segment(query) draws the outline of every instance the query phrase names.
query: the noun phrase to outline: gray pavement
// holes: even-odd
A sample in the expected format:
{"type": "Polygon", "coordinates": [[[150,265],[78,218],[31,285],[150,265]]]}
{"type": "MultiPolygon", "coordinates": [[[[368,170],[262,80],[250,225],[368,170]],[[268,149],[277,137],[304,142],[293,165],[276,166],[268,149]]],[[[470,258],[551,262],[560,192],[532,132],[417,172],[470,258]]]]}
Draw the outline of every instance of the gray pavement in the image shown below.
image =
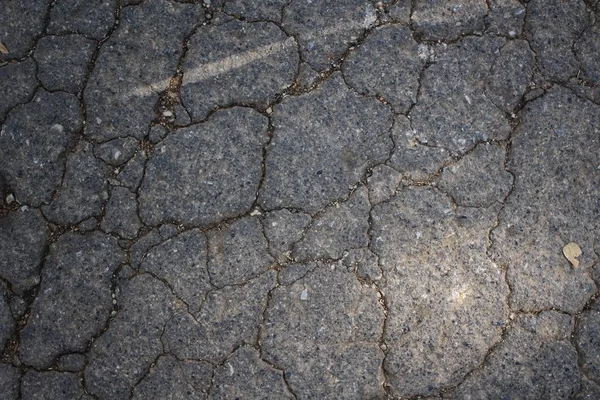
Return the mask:
{"type": "Polygon", "coordinates": [[[600,399],[600,2],[596,0],[253,0],[1,0],[0,5],[0,399],[581,399],[600,399]]]}

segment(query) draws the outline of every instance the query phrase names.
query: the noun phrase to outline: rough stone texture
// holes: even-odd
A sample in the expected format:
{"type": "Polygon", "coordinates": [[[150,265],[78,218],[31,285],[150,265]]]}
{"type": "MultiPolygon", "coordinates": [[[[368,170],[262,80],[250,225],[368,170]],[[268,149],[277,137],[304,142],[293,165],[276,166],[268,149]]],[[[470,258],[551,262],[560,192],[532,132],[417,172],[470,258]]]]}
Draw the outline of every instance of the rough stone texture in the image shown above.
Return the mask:
{"type": "Polygon", "coordinates": [[[4,349],[4,347],[7,341],[13,334],[14,329],[16,325],[15,321],[12,316],[10,307],[8,299],[8,292],[6,289],[4,284],[0,282],[0,348],[4,349]]]}
{"type": "Polygon", "coordinates": [[[99,40],[104,38],[115,22],[116,0],[58,0],[52,9],[50,16],[50,22],[48,26],[48,32],[52,34],[78,33],[86,37],[99,40]]]}
{"type": "Polygon", "coordinates": [[[20,374],[18,369],[10,365],[4,364],[0,364],[0,385],[3,389],[3,395],[6,400],[17,400],[19,397],[19,380],[20,374]]]}
{"type": "Polygon", "coordinates": [[[5,113],[18,104],[26,103],[33,95],[35,89],[38,85],[36,78],[36,65],[32,58],[28,58],[19,62],[12,62],[0,67],[0,77],[1,87],[4,94],[0,99],[0,122],[4,119],[5,113]]]}
{"type": "Polygon", "coordinates": [[[331,206],[322,213],[316,216],[307,230],[302,240],[294,245],[292,257],[297,260],[316,259],[320,258],[329,259],[339,259],[347,249],[364,247],[368,245],[369,213],[370,207],[367,189],[361,185],[345,202],[331,206]]]}
{"type": "Polygon", "coordinates": [[[105,216],[100,226],[105,232],[118,234],[122,238],[132,239],[135,238],[142,225],[137,213],[137,203],[135,195],[126,188],[122,187],[113,187],[111,191],[111,195],[109,200],[105,207],[105,216]]]}
{"type": "Polygon", "coordinates": [[[208,236],[208,250],[209,254],[208,267],[212,283],[218,287],[243,283],[267,270],[275,261],[269,253],[267,240],[262,231],[262,226],[256,217],[247,217],[210,232],[208,236]]]}
{"type": "Polygon", "coordinates": [[[521,103],[526,90],[532,83],[535,65],[535,57],[527,42],[523,40],[514,40],[507,42],[501,50],[500,54],[493,64],[489,78],[487,90],[488,97],[500,108],[508,113],[512,113],[521,103]]]}
{"type": "Polygon", "coordinates": [[[267,302],[267,294],[276,284],[276,275],[274,271],[264,274],[241,286],[233,286],[210,292],[196,320],[188,313],[180,311],[167,323],[162,339],[166,351],[175,355],[180,359],[206,360],[215,363],[220,363],[239,346],[244,343],[255,344],[257,339],[258,329],[262,319],[262,314],[267,302]]]}
{"type": "Polygon", "coordinates": [[[579,391],[580,383],[576,352],[569,340],[571,324],[569,316],[553,311],[546,311],[537,316],[526,317],[516,321],[515,326],[511,326],[504,340],[492,351],[483,368],[475,370],[453,393],[453,398],[460,399],[483,398],[561,399],[570,398],[579,391]],[[547,333],[548,328],[562,330],[566,335],[552,335],[547,333]],[[534,321],[533,327],[527,323],[527,319],[534,321]]]}
{"type": "Polygon", "coordinates": [[[589,15],[583,0],[531,0],[527,6],[527,22],[526,27],[531,38],[531,47],[537,54],[540,67],[545,74],[551,79],[564,81],[577,74],[580,64],[572,50],[574,43],[589,25],[589,15]]]}
{"type": "Polygon", "coordinates": [[[168,134],[169,133],[167,129],[167,128],[162,125],[155,125],[150,128],[150,129],[148,137],[151,142],[156,144],[163,140],[168,134]]]}
{"type": "Polygon", "coordinates": [[[237,107],[215,113],[208,122],[179,129],[163,141],[157,148],[147,164],[145,177],[141,185],[139,200],[141,217],[146,223],[154,225],[167,220],[174,220],[181,223],[193,225],[199,224],[206,225],[218,223],[223,219],[237,216],[249,210],[256,197],[261,175],[261,165],[262,147],[266,141],[267,119],[251,109],[237,107]]]}
{"type": "Polygon", "coordinates": [[[129,258],[132,268],[138,269],[141,263],[146,256],[149,250],[153,247],[163,242],[164,240],[161,236],[157,227],[148,232],[146,232],[139,237],[134,244],[130,247],[129,252],[129,258]]]}
{"type": "Polygon", "coordinates": [[[290,2],[286,0],[265,0],[261,1],[249,0],[227,0],[224,5],[224,11],[229,14],[237,16],[249,21],[261,21],[268,20],[277,22],[281,22],[283,7],[287,5],[290,2]]]}
{"type": "Polygon", "coordinates": [[[416,101],[419,74],[423,66],[423,60],[419,57],[418,44],[413,40],[411,32],[408,28],[397,25],[388,25],[376,29],[368,36],[363,44],[349,55],[343,65],[344,75],[348,84],[364,94],[380,97],[390,102],[396,112],[405,113],[416,101]]]}
{"type": "Polygon", "coordinates": [[[161,237],[165,240],[169,239],[173,237],[178,234],[178,229],[176,225],[170,224],[167,223],[160,226],[158,230],[161,237]]]}
{"type": "Polygon", "coordinates": [[[296,399],[288,389],[283,378],[282,373],[260,359],[260,355],[258,351],[252,348],[244,346],[236,350],[221,367],[216,370],[214,381],[209,397],[210,399],[241,398],[262,398],[266,397],[265,388],[268,388],[268,397],[276,399],[296,399]]]}
{"type": "Polygon", "coordinates": [[[138,7],[129,7],[122,10],[118,28],[102,46],[88,83],[84,92],[84,99],[87,109],[87,121],[85,134],[92,139],[104,141],[118,137],[131,136],[141,138],[146,134],[150,123],[156,117],[153,108],[159,98],[159,94],[168,88],[170,79],[175,74],[178,60],[182,54],[182,44],[184,39],[192,30],[199,20],[202,8],[198,5],[178,3],[166,0],[147,0],[138,7]]]}
{"type": "Polygon", "coordinates": [[[388,350],[384,365],[394,395],[404,397],[435,394],[445,387],[457,384],[467,373],[481,362],[488,349],[500,339],[502,325],[506,317],[504,302],[508,289],[501,270],[487,258],[487,231],[493,226],[496,210],[468,208],[455,208],[447,197],[434,188],[417,188],[401,190],[390,202],[374,206],[372,212],[372,250],[379,257],[385,281],[380,287],[385,297],[388,312],[384,340],[388,350]]]}
{"type": "Polygon", "coordinates": [[[38,210],[22,209],[9,214],[0,219],[0,276],[11,284],[11,288],[14,293],[21,293],[39,283],[39,272],[48,238],[49,232],[41,214],[38,210]]]}
{"type": "Polygon", "coordinates": [[[571,312],[580,310],[597,288],[586,272],[598,258],[593,249],[595,233],[600,230],[599,210],[597,204],[600,197],[600,177],[596,152],[600,145],[600,110],[598,106],[579,98],[566,89],[556,88],[525,106],[521,123],[512,136],[512,147],[507,168],[515,174],[514,189],[499,217],[499,226],[492,232],[491,239],[493,243],[491,251],[495,259],[508,267],[508,276],[512,289],[510,301],[513,308],[535,311],[552,307],[571,312]],[[570,242],[577,242],[583,253],[579,258],[581,266],[573,269],[562,253],[562,247],[570,242]]]}
{"type": "Polygon", "coordinates": [[[264,108],[275,99],[276,95],[291,85],[298,68],[298,52],[295,40],[289,37],[274,24],[269,22],[250,23],[235,20],[219,25],[202,27],[190,40],[183,67],[184,72],[181,91],[182,100],[194,120],[203,120],[209,111],[219,106],[226,106],[234,104],[254,105],[264,108]]]}
{"type": "Polygon", "coordinates": [[[321,265],[321,262],[308,262],[306,263],[289,263],[280,271],[279,276],[279,283],[282,285],[290,285],[302,278],[309,272],[314,270],[319,265],[321,265]]]}
{"type": "Polygon", "coordinates": [[[83,387],[81,386],[79,378],[76,374],[72,373],[52,371],[44,372],[38,372],[34,370],[29,370],[24,374],[21,387],[22,400],[66,400],[79,399],[84,393],[83,387]]]}
{"type": "Polygon", "coordinates": [[[329,203],[345,196],[351,187],[361,179],[366,168],[386,159],[392,146],[388,133],[392,123],[391,110],[376,100],[364,98],[352,92],[344,83],[340,75],[336,73],[321,87],[308,94],[293,98],[288,98],[275,107],[272,118],[275,131],[267,150],[265,179],[260,194],[260,203],[267,209],[289,207],[315,212],[329,203]]]}
{"type": "Polygon", "coordinates": [[[147,274],[143,274],[119,283],[117,298],[119,311],[104,334],[94,341],[88,355],[89,362],[84,372],[86,386],[90,393],[101,398],[113,399],[128,398],[133,387],[146,373],[150,365],[163,350],[161,342],[161,334],[167,321],[172,318],[176,301],[168,287],[158,280],[147,274]]]}
{"type": "Polygon", "coordinates": [[[207,268],[207,243],[205,235],[197,230],[192,230],[180,234],[150,249],[143,260],[140,267],[142,271],[148,271],[167,283],[176,295],[184,301],[191,313],[196,315],[199,311],[208,291],[212,288],[207,268]]]}
{"type": "Polygon", "coordinates": [[[372,205],[374,205],[387,200],[392,197],[400,184],[402,179],[402,175],[394,169],[385,165],[380,165],[373,168],[371,175],[367,178],[369,194],[369,200],[372,205]]]}
{"type": "Polygon", "coordinates": [[[371,288],[360,284],[353,275],[342,268],[323,265],[288,287],[279,287],[274,290],[266,314],[266,319],[261,331],[263,358],[285,371],[286,380],[298,398],[312,397],[333,399],[352,398],[361,399],[383,397],[383,373],[381,365],[384,356],[378,345],[383,326],[384,316],[383,308],[378,302],[377,292],[371,288]]]}
{"type": "MultiPolygon", "coordinates": [[[[411,1],[407,0],[400,0],[392,4],[387,6],[387,15],[392,21],[403,24],[408,26],[410,24],[411,8],[412,8],[411,1]]],[[[381,3],[390,3],[389,1],[385,1],[381,3]]]]}
{"type": "Polygon", "coordinates": [[[582,376],[581,382],[581,386],[580,390],[574,398],[576,400],[592,400],[600,398],[600,385],[597,384],[582,376]]]}
{"type": "Polygon", "coordinates": [[[600,0],[0,0],[0,398],[91,400],[269,398],[326,399],[600,399],[600,158],[600,0]],[[582,249],[577,268],[563,256],[563,245],[575,241],[582,249]]]}
{"type": "Polygon", "coordinates": [[[596,85],[600,85],[600,66],[597,61],[600,57],[600,27],[597,22],[596,24],[585,31],[575,45],[575,52],[577,59],[581,61],[582,78],[596,85]]]}
{"type": "Polygon", "coordinates": [[[488,0],[489,12],[485,22],[488,24],[487,31],[493,34],[501,35],[510,37],[521,36],[523,28],[526,11],[524,5],[517,0],[488,0]]]}
{"type": "Polygon", "coordinates": [[[287,261],[291,255],[292,245],[301,239],[305,229],[311,221],[310,215],[302,212],[293,212],[286,209],[272,211],[267,213],[263,221],[263,225],[264,233],[268,241],[270,253],[275,257],[278,262],[283,263],[287,261]]]}
{"type": "Polygon", "coordinates": [[[499,144],[481,144],[455,164],[443,169],[438,187],[447,193],[461,206],[478,207],[489,207],[496,202],[502,203],[509,193],[512,186],[513,178],[511,174],[505,170],[504,164],[506,156],[504,149],[499,144]]]}
{"type": "Polygon", "coordinates": [[[53,193],[60,184],[64,166],[64,152],[69,142],[82,127],[83,117],[79,102],[75,96],[64,93],[49,93],[40,88],[32,102],[18,106],[9,113],[0,132],[0,157],[3,161],[0,165],[0,171],[14,192],[16,198],[19,202],[37,206],[50,200],[53,193]]]}
{"type": "Polygon", "coordinates": [[[297,75],[295,83],[300,90],[307,91],[314,89],[322,78],[324,77],[324,73],[319,73],[311,67],[308,63],[304,62],[300,62],[298,75],[297,75]]]}
{"type": "Polygon", "coordinates": [[[140,143],[131,137],[119,138],[94,146],[94,154],[109,165],[115,166],[119,166],[130,160],[134,155],[140,143]]]}
{"type": "Polygon", "coordinates": [[[132,399],[141,400],[153,398],[176,400],[199,399],[206,399],[208,387],[210,386],[213,369],[211,364],[204,361],[194,361],[192,360],[180,361],[171,355],[164,355],[159,357],[151,368],[149,372],[134,389],[132,399]]]}
{"type": "Polygon", "coordinates": [[[429,146],[423,143],[419,142],[417,132],[412,128],[410,120],[403,116],[396,116],[392,131],[392,135],[395,146],[394,151],[388,162],[389,165],[407,177],[415,181],[422,181],[426,180],[438,172],[442,166],[449,162],[451,158],[449,151],[443,148],[429,146]]]}
{"type": "Polygon", "coordinates": [[[57,365],[59,370],[63,371],[72,372],[77,372],[82,371],[85,366],[86,358],[84,354],[76,353],[72,353],[70,354],[66,354],[62,356],[58,359],[57,365]]]}
{"type": "Polygon", "coordinates": [[[298,38],[301,52],[304,60],[308,62],[315,70],[320,71],[327,69],[341,57],[349,46],[358,39],[365,29],[373,26],[376,21],[376,14],[374,6],[367,1],[359,0],[346,0],[334,1],[318,0],[309,3],[303,0],[292,0],[284,9],[282,25],[286,31],[298,38]]]}
{"type": "Polygon", "coordinates": [[[83,37],[79,35],[73,34],[74,35],[56,36],[46,36],[40,39],[37,44],[34,55],[39,67],[37,76],[40,80],[46,89],[51,91],[62,90],[69,92],[76,93],[82,89],[85,78],[88,72],[88,65],[90,61],[96,45],[95,41],[83,37]]]}
{"type": "Polygon", "coordinates": [[[5,196],[7,196],[6,191],[7,189],[4,180],[0,174],[0,200],[4,202],[5,196]]]}
{"type": "Polygon", "coordinates": [[[510,127],[502,112],[485,96],[485,81],[491,66],[504,42],[502,38],[474,37],[463,38],[459,44],[436,48],[436,62],[425,71],[422,79],[419,101],[411,111],[412,125],[420,142],[438,147],[442,147],[456,154],[461,154],[473,147],[478,141],[492,139],[505,139],[510,131],[510,127]]]}
{"type": "Polygon", "coordinates": [[[18,296],[15,295],[11,296],[9,301],[10,305],[10,310],[14,319],[16,320],[20,319],[24,314],[27,310],[27,305],[23,298],[22,298],[18,296]]]}
{"type": "Polygon", "coordinates": [[[62,186],[58,191],[50,204],[42,207],[43,213],[49,220],[63,224],[69,224],[74,225],[90,217],[102,215],[102,208],[104,201],[108,198],[107,185],[107,167],[94,156],[92,146],[86,142],[81,142],[73,153],[67,154],[66,171],[62,181],[62,186]]]}
{"type": "Polygon", "coordinates": [[[20,357],[23,362],[39,368],[49,367],[58,355],[68,352],[84,352],[90,339],[101,330],[107,320],[112,309],[111,298],[111,277],[123,258],[116,239],[99,233],[88,235],[69,233],[62,236],[50,249],[42,274],[42,282],[39,293],[32,306],[31,313],[27,324],[21,333],[20,357]]]}
{"type": "Polygon", "coordinates": [[[90,232],[96,230],[98,227],[98,221],[96,218],[92,217],[87,219],[86,219],[77,225],[77,229],[81,232],[90,232]]]}
{"type": "Polygon", "coordinates": [[[577,343],[580,353],[582,361],[582,370],[588,377],[596,382],[600,382],[600,300],[596,299],[589,309],[584,312],[580,317],[576,333],[577,343]]]}
{"type": "Polygon", "coordinates": [[[366,281],[374,282],[379,281],[382,277],[382,271],[379,265],[379,258],[368,248],[364,248],[360,249],[352,249],[345,252],[342,259],[342,263],[351,271],[355,272],[358,277],[366,281]]]}
{"type": "Polygon", "coordinates": [[[484,19],[488,12],[488,8],[485,0],[466,0],[458,2],[450,2],[442,0],[415,0],[411,17],[411,21],[417,34],[425,40],[444,40],[451,41],[457,39],[463,35],[481,32],[484,30],[484,19]]]}
{"type": "Polygon", "coordinates": [[[132,191],[137,191],[141,183],[144,173],[144,169],[146,164],[147,158],[147,154],[143,151],[138,151],[122,168],[118,174],[117,179],[120,183],[128,188],[132,191]]]}
{"type": "Polygon", "coordinates": [[[21,59],[33,47],[36,37],[42,33],[45,18],[49,4],[48,0],[33,0],[25,2],[18,0],[4,0],[0,5],[0,40],[8,50],[8,54],[4,54],[0,52],[0,62],[10,59],[21,59]]]}

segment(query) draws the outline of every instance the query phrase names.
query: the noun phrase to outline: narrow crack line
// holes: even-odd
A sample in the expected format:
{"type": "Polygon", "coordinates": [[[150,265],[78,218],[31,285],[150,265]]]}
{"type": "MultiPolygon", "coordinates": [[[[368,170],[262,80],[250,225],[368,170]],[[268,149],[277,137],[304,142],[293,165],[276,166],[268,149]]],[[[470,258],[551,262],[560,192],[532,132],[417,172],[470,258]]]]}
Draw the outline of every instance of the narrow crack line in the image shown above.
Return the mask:
{"type": "Polygon", "coordinates": [[[587,31],[591,30],[595,24],[595,20],[594,13],[588,9],[588,5],[585,4],[587,15],[587,23],[585,27],[580,30],[582,31],[578,33],[576,38],[571,42],[570,50],[574,58],[579,64],[578,68],[580,71],[582,62],[578,54],[577,48],[577,43],[583,38],[587,31]]]}
{"type": "MultiPolygon", "coordinates": [[[[324,259],[319,259],[309,260],[302,263],[305,264],[314,264],[309,268],[303,274],[287,283],[283,284],[280,283],[279,286],[284,287],[289,287],[293,285],[297,282],[303,279],[311,273],[323,266],[326,262],[336,263],[341,261],[341,257],[340,259],[332,261],[324,261],[324,259]]],[[[279,273],[278,275],[278,282],[279,280],[279,273]]]]}
{"type": "Polygon", "coordinates": [[[88,385],[86,379],[85,372],[89,364],[89,360],[86,356],[84,360],[84,364],[83,368],[79,372],[80,383],[83,389],[84,393],[93,398],[97,400],[99,400],[98,396],[94,394],[89,390],[88,385]]]}
{"type": "MultiPolygon", "coordinates": [[[[23,57],[19,58],[12,58],[6,61],[10,62],[13,61],[21,62],[25,60],[30,57],[35,61],[33,54],[41,37],[42,37],[46,34],[51,18],[51,13],[58,0],[51,0],[46,3],[46,7],[42,23],[41,29],[33,38],[33,45],[28,49],[23,57]]],[[[36,80],[37,78],[37,69],[36,71],[36,80]]],[[[38,78],[38,82],[41,83],[38,78]]],[[[36,64],[37,67],[37,61],[36,64]]]]}
{"type": "Polygon", "coordinates": [[[210,288],[207,292],[206,297],[213,293],[221,291],[225,289],[234,288],[243,288],[255,281],[260,279],[265,275],[271,274],[274,271],[271,269],[267,269],[249,278],[245,281],[240,283],[230,283],[220,286],[215,286],[214,288],[210,288]]]}
{"type": "MultiPolygon", "coordinates": [[[[21,333],[26,326],[33,310],[33,303],[37,300],[43,281],[43,271],[49,259],[52,246],[50,242],[47,242],[43,249],[41,260],[37,272],[39,279],[36,285],[34,285],[25,291],[23,293],[20,297],[24,300],[25,306],[25,310],[22,314],[19,319],[15,321],[15,327],[11,336],[7,341],[5,347],[2,351],[0,361],[11,363],[15,358],[24,366],[26,365],[20,361],[19,352],[21,341],[21,333]]],[[[24,371],[22,367],[20,371],[24,371]]]]}
{"type": "Polygon", "coordinates": [[[169,290],[172,295],[185,306],[185,310],[187,314],[188,314],[193,318],[196,323],[199,323],[199,321],[195,314],[190,311],[190,307],[188,303],[179,295],[171,283],[166,279],[159,276],[154,272],[142,269],[134,276],[142,275],[146,274],[163,283],[169,290]]]}
{"type": "Polygon", "coordinates": [[[97,62],[100,54],[100,51],[105,42],[107,42],[112,35],[117,29],[120,23],[121,9],[122,7],[117,3],[114,13],[114,21],[113,25],[109,28],[104,38],[96,41],[96,45],[90,60],[88,64],[87,72],[84,78],[82,83],[80,92],[78,93],[78,97],[84,108],[84,121],[87,121],[87,109],[85,104],[84,95],[88,83],[96,67],[97,62]]]}
{"type": "Polygon", "coordinates": [[[267,18],[261,18],[253,19],[255,18],[250,19],[242,15],[229,11],[226,11],[224,8],[219,11],[223,14],[233,19],[243,22],[250,23],[250,24],[257,23],[272,23],[279,26],[281,25],[281,14],[280,16],[280,20],[276,20],[267,18]]]}
{"type": "Polygon", "coordinates": [[[272,259],[272,266],[275,266],[276,268],[280,268],[281,264],[279,263],[278,258],[272,251],[272,246],[271,242],[266,233],[265,220],[266,216],[264,212],[258,216],[258,220],[261,226],[261,232],[266,242],[267,247],[266,248],[267,252],[272,259]]]}
{"type": "MultiPolygon", "coordinates": [[[[388,302],[383,291],[381,289],[378,283],[373,282],[373,286],[378,294],[378,304],[382,307],[384,318],[382,322],[381,331],[378,341],[378,345],[384,356],[383,356],[380,367],[383,377],[384,377],[383,388],[387,396],[392,397],[392,392],[389,374],[385,366],[389,352],[385,341],[387,334],[386,330],[390,311],[389,310],[388,302]]],[[[378,258],[378,265],[382,273],[382,279],[385,279],[383,271],[379,265],[379,256],[378,258]]]]}
{"type": "Polygon", "coordinates": [[[140,383],[149,376],[149,375],[158,362],[159,358],[163,356],[163,353],[159,353],[144,369],[144,371],[140,378],[132,385],[130,392],[129,399],[133,399],[135,394],[135,390],[140,383]]]}
{"type": "Polygon", "coordinates": [[[577,364],[579,373],[586,378],[600,387],[600,380],[597,379],[589,374],[585,367],[585,362],[583,352],[579,344],[582,320],[584,313],[590,312],[593,305],[596,299],[600,298],[600,291],[593,295],[582,309],[576,313],[573,317],[574,322],[570,337],[570,342],[576,352],[577,358],[577,364]]]}
{"type": "MultiPolygon", "coordinates": [[[[419,99],[421,98],[423,89],[423,82],[425,78],[425,74],[428,68],[435,64],[436,62],[428,59],[428,60],[424,62],[420,71],[417,77],[417,88],[415,92],[415,99],[404,114],[408,118],[410,127],[413,132],[416,132],[413,125],[411,114],[416,105],[419,103],[419,99]]],[[[414,40],[414,34],[412,31],[411,34],[414,40]]]]}
{"type": "Polygon", "coordinates": [[[290,244],[290,248],[292,252],[292,258],[295,262],[296,260],[294,256],[296,252],[296,246],[301,243],[305,240],[308,233],[312,228],[314,223],[324,216],[327,212],[332,209],[337,208],[342,204],[346,203],[357,189],[362,186],[367,188],[366,183],[359,181],[351,187],[347,193],[342,197],[333,201],[326,205],[321,209],[312,214],[305,211],[303,213],[310,215],[311,219],[307,225],[303,229],[300,239],[290,244]]]}
{"type": "Polygon", "coordinates": [[[474,374],[479,371],[483,370],[488,363],[489,359],[500,346],[504,343],[511,328],[512,320],[508,319],[507,323],[501,327],[501,331],[500,338],[495,341],[488,349],[478,365],[474,368],[465,374],[463,378],[459,380],[459,382],[453,385],[448,386],[442,389],[440,394],[444,396],[453,392],[461,386],[474,374]]]}
{"type": "MultiPolygon", "coordinates": [[[[296,399],[298,399],[298,397],[291,387],[289,382],[288,382],[285,369],[277,365],[265,356],[265,352],[263,348],[263,339],[262,341],[263,330],[267,330],[265,326],[267,323],[268,318],[267,315],[271,301],[273,296],[273,292],[281,286],[278,282],[277,284],[267,292],[265,304],[261,316],[261,320],[258,325],[258,330],[256,338],[256,346],[259,352],[260,359],[272,368],[281,372],[282,379],[287,389],[292,396],[296,399]]],[[[277,280],[279,283],[279,272],[278,274],[277,280]]]]}
{"type": "MultiPolygon", "coordinates": [[[[493,343],[488,349],[478,366],[469,371],[458,383],[442,390],[442,395],[449,393],[455,390],[465,382],[471,376],[478,371],[483,369],[488,362],[489,358],[494,352],[505,341],[515,313],[511,313],[510,300],[513,290],[508,278],[508,266],[502,267],[499,268],[503,271],[503,278],[507,289],[507,293],[504,300],[504,324],[501,328],[500,338],[493,343]]],[[[494,222],[487,232],[486,249],[486,256],[493,265],[498,265],[494,260],[491,251],[493,244],[492,233],[500,224],[500,216],[506,205],[507,200],[512,194],[514,190],[516,181],[515,173],[508,168],[508,164],[511,152],[512,134],[515,130],[513,129],[506,140],[505,149],[504,169],[511,174],[513,179],[509,190],[500,203],[500,207],[496,214],[494,222]]]]}
{"type": "MultiPolygon", "coordinates": [[[[579,98],[590,102],[597,106],[600,106],[600,92],[599,95],[598,100],[597,100],[587,97],[580,92],[574,89],[574,87],[560,83],[553,83],[557,86],[559,86],[568,90],[572,93],[577,97],[579,98]]],[[[599,91],[600,90],[600,86],[598,86],[599,91]]]]}
{"type": "MultiPolygon", "coordinates": [[[[190,117],[191,124],[182,126],[187,126],[199,123],[206,122],[214,112],[222,109],[226,109],[238,106],[251,108],[268,117],[267,110],[280,103],[287,95],[297,93],[298,81],[301,71],[302,56],[299,43],[299,39],[295,36],[287,32],[281,22],[266,20],[249,21],[226,13],[222,11],[224,15],[252,24],[253,23],[268,22],[277,26],[289,39],[293,39],[296,45],[296,49],[299,58],[294,77],[289,85],[274,95],[268,101],[266,106],[259,104],[261,102],[246,102],[234,101],[230,103],[217,105],[213,109],[209,111],[206,117],[200,120],[195,120],[190,117]]],[[[179,96],[179,102],[186,110],[191,117],[191,114],[182,102],[179,92],[181,87],[183,76],[183,62],[187,54],[189,42],[192,36],[196,34],[203,26],[211,25],[212,19],[206,22],[202,22],[195,26],[190,34],[184,41],[184,51],[178,63],[179,84],[177,88],[179,96]]],[[[223,23],[228,23],[228,20],[223,23]]]]}
{"type": "MultiPolygon", "coordinates": [[[[210,254],[211,256],[210,249],[210,239],[207,234],[204,234],[205,238],[205,246],[204,250],[206,253],[206,261],[204,266],[207,272],[209,283],[214,289],[217,289],[217,285],[214,282],[214,278],[212,274],[211,269],[209,266],[211,259],[210,254]]],[[[209,292],[208,290],[204,296],[204,298],[201,303],[199,308],[199,312],[202,310],[207,299],[209,292]]]]}
{"type": "Polygon", "coordinates": [[[191,115],[181,98],[181,88],[183,81],[183,64],[187,56],[189,49],[189,44],[192,37],[197,34],[200,29],[204,26],[211,25],[212,19],[206,19],[206,13],[208,13],[208,9],[205,3],[202,3],[205,10],[205,16],[198,21],[190,30],[188,34],[184,36],[181,46],[182,52],[177,62],[174,74],[171,76],[168,87],[162,92],[158,94],[158,98],[154,108],[156,115],[155,120],[151,122],[148,133],[153,125],[160,124],[164,126],[170,131],[174,128],[176,120],[168,121],[160,111],[164,108],[173,111],[175,105],[180,104],[192,121],[191,115]]]}
{"type": "Polygon", "coordinates": [[[274,136],[275,128],[272,120],[271,115],[267,115],[267,132],[266,130],[267,140],[263,144],[261,150],[261,172],[258,184],[256,190],[255,194],[255,198],[252,203],[251,210],[258,210],[263,208],[260,205],[260,194],[264,186],[267,173],[267,166],[268,148],[274,136]]]}
{"type": "Polygon", "coordinates": [[[32,58],[35,66],[35,78],[37,82],[35,86],[32,91],[31,95],[25,100],[17,103],[13,106],[8,108],[4,113],[5,114],[0,115],[0,132],[2,128],[3,128],[7,121],[8,117],[11,112],[19,107],[32,103],[36,96],[40,88],[44,89],[41,83],[37,77],[39,67],[36,60],[32,58]]]}
{"type": "Polygon", "coordinates": [[[214,386],[214,383],[216,375],[216,369],[218,368],[214,367],[212,372],[210,381],[206,389],[206,397],[208,398],[210,395],[214,386]]]}

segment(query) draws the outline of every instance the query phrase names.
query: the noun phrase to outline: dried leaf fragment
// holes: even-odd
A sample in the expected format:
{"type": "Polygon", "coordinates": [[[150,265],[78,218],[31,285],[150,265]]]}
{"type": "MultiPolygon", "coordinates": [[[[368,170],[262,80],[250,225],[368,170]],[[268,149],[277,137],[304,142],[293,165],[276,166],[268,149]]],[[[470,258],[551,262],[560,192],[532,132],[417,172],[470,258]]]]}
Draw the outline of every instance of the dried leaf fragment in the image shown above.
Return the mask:
{"type": "Polygon", "coordinates": [[[579,260],[577,260],[577,256],[578,258],[582,253],[581,249],[577,243],[572,242],[570,243],[569,243],[563,247],[563,253],[564,255],[567,259],[575,268],[579,267],[579,260]]]}
{"type": "Polygon", "coordinates": [[[8,54],[9,52],[8,50],[2,42],[0,42],[0,53],[4,54],[8,54]]]}

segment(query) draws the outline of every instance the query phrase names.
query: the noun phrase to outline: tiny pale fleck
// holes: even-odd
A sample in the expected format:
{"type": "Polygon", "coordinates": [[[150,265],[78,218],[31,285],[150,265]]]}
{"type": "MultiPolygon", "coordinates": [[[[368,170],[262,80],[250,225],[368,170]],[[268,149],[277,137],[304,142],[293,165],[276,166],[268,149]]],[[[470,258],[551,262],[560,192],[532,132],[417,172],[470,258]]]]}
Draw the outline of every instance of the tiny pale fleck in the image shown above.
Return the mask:
{"type": "Polygon", "coordinates": [[[303,300],[307,300],[308,298],[308,293],[307,289],[305,289],[301,292],[300,299],[303,300]]]}

